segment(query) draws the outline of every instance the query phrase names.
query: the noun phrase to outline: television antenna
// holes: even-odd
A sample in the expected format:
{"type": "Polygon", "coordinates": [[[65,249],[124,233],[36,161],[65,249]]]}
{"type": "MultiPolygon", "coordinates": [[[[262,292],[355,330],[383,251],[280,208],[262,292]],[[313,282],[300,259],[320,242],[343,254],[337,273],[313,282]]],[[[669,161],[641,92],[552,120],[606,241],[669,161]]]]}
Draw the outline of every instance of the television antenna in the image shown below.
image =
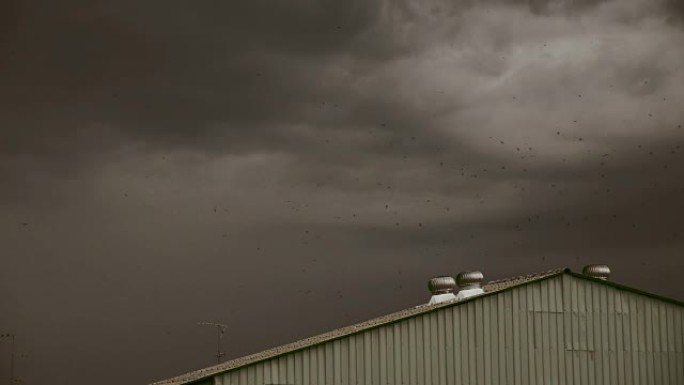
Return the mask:
{"type": "Polygon", "coordinates": [[[223,324],[219,323],[207,322],[199,322],[196,324],[207,326],[213,326],[217,328],[217,351],[216,356],[217,360],[217,364],[221,364],[221,358],[225,356],[225,352],[221,352],[221,342],[223,335],[228,327],[228,325],[223,324]]]}
{"type": "Polygon", "coordinates": [[[0,339],[3,338],[9,338],[10,340],[11,351],[10,358],[10,373],[9,375],[10,385],[14,385],[15,381],[14,373],[15,347],[15,334],[11,333],[3,333],[5,334],[0,334],[0,339]]]}

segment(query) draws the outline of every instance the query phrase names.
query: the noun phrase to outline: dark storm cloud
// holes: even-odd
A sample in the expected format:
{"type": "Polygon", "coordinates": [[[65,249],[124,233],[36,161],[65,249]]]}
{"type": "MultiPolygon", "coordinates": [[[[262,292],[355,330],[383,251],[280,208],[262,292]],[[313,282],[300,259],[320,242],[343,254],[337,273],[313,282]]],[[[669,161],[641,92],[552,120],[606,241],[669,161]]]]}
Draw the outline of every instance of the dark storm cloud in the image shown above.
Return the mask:
{"type": "MultiPolygon", "coordinates": [[[[4,122],[2,153],[10,157],[2,174],[19,190],[30,191],[30,183],[17,175],[36,168],[43,170],[56,168],[58,173],[82,172],[82,165],[99,163],[104,152],[133,140],[164,148],[189,147],[221,153],[297,147],[299,141],[287,129],[291,124],[302,120],[302,110],[312,103],[308,98],[321,96],[311,84],[321,77],[323,64],[316,63],[338,50],[369,22],[372,10],[362,5],[341,8],[333,3],[326,5],[302,2],[297,5],[269,5],[270,12],[263,12],[266,5],[253,2],[228,6],[206,3],[202,6],[164,3],[163,18],[157,6],[121,2],[116,4],[94,3],[67,6],[48,3],[42,4],[11,4],[7,17],[16,14],[6,31],[2,69],[3,91],[1,95],[4,122]]],[[[334,95],[325,95],[322,102],[334,95]]]]}
{"type": "MultiPolygon", "coordinates": [[[[377,27],[380,4],[362,2],[355,6],[301,2],[296,6],[268,5],[252,2],[238,6],[165,4],[162,18],[158,7],[121,2],[114,5],[99,3],[69,7],[52,4],[15,6],[19,22],[7,33],[13,38],[4,48],[8,54],[3,61],[3,115],[9,127],[3,134],[3,153],[15,156],[11,163],[33,162],[69,172],[85,164],[99,162],[98,156],[133,139],[164,148],[188,147],[218,153],[241,153],[253,151],[298,151],[304,147],[315,153],[327,132],[379,130],[389,125],[389,133],[410,131],[421,122],[420,112],[391,97],[393,78],[376,85],[384,90],[361,89],[349,86],[356,78],[373,75],[394,50],[406,54],[411,42],[394,41],[390,30],[377,27]],[[295,126],[310,127],[305,136],[295,126]],[[30,156],[37,159],[15,159],[30,156]]],[[[406,7],[399,7],[396,17],[385,24],[401,25],[406,7]]],[[[396,150],[391,146],[376,145],[378,154],[396,150]]],[[[14,185],[23,183],[7,171],[14,185]]]]}
{"type": "Polygon", "coordinates": [[[682,24],[680,23],[684,22],[684,5],[681,1],[673,0],[668,0],[665,2],[666,6],[666,12],[669,20],[677,23],[681,28],[682,24]]]}
{"type": "MultiPolygon", "coordinates": [[[[425,131],[432,123],[425,115],[440,112],[434,107],[426,109],[407,98],[407,91],[396,87],[407,68],[398,68],[396,74],[382,77],[400,60],[408,60],[450,40],[465,48],[471,46],[468,35],[459,38],[465,22],[481,15],[464,13],[472,4],[455,6],[442,1],[422,6],[406,3],[389,4],[362,2],[340,4],[302,1],[283,5],[254,2],[233,4],[165,2],[163,7],[132,2],[73,4],[13,5],[19,21],[8,33],[12,38],[5,48],[3,113],[14,128],[4,142],[5,150],[76,153],[51,139],[96,130],[93,125],[104,125],[154,145],[195,148],[222,153],[265,149],[274,151],[318,147],[320,143],[301,138],[291,126],[306,125],[321,133],[328,127],[348,131],[383,130],[407,138],[410,132],[425,131]]],[[[577,8],[587,12],[594,2],[552,2],[517,3],[519,10],[549,9],[547,13],[577,8]]],[[[490,41],[505,54],[513,43],[503,30],[490,41]]],[[[459,97],[451,94],[452,102],[440,108],[447,112],[459,107],[459,97]]],[[[445,141],[438,132],[432,131],[423,140],[445,141]]],[[[493,58],[486,46],[477,64],[493,58]]],[[[377,150],[403,151],[389,146],[377,150]]],[[[490,2],[493,10],[502,3],[490,2]]]]}
{"type": "Polygon", "coordinates": [[[675,213],[683,210],[684,102],[684,39],[678,2],[626,1],[437,1],[147,2],[9,2],[0,14],[0,116],[3,120],[0,144],[0,238],[9,260],[0,272],[0,302],[12,310],[0,329],[14,328],[34,355],[18,369],[67,383],[70,369],[78,367],[81,379],[92,382],[110,372],[109,383],[147,382],[212,363],[213,336],[192,328],[198,320],[231,320],[230,357],[427,301],[426,278],[478,267],[491,279],[563,266],[605,261],[615,268],[616,281],[681,298],[683,222],[675,213]],[[302,313],[311,314],[306,324],[295,319],[302,313]]]}
{"type": "Polygon", "coordinates": [[[80,121],[103,120],[142,135],[158,133],[162,136],[177,134],[190,137],[205,134],[210,122],[229,122],[252,128],[249,123],[282,121],[299,115],[303,104],[310,102],[312,86],[319,83],[323,61],[339,54],[371,21],[376,4],[360,2],[356,5],[329,3],[300,2],[279,5],[250,2],[226,4],[209,2],[190,6],[185,2],[165,3],[161,15],[159,5],[119,2],[114,5],[99,3],[70,7],[48,3],[33,9],[23,9],[29,21],[15,31],[18,43],[8,49],[15,55],[7,61],[5,75],[16,91],[30,82],[42,93],[28,92],[12,95],[17,104],[27,108],[56,98],[76,105],[78,114],[63,112],[64,118],[80,121]]]}
{"type": "Polygon", "coordinates": [[[394,58],[422,52],[435,39],[448,38],[458,31],[460,16],[450,3],[435,3],[433,8],[398,3],[394,8],[387,4],[362,2],[340,4],[302,1],[286,4],[265,4],[258,2],[219,4],[208,2],[190,5],[180,2],[165,2],[162,8],[150,3],[125,2],[58,5],[51,3],[13,5],[19,21],[6,34],[12,38],[5,47],[3,111],[23,134],[14,140],[41,135],[48,141],[54,134],[46,125],[56,125],[61,130],[104,122],[153,142],[206,146],[216,142],[211,127],[220,123],[222,132],[240,132],[239,139],[228,135],[221,150],[239,149],[242,140],[268,146],[270,141],[254,139],[275,134],[275,142],[287,135],[269,124],[275,123],[324,123],[350,126],[381,123],[384,103],[394,115],[402,110],[392,103],[392,87],[375,92],[373,100],[351,87],[350,82],[362,76],[373,76],[394,58]],[[326,119],[326,114],[318,110],[325,106],[355,113],[354,117],[326,119]],[[438,28],[426,28],[426,15],[440,23],[438,28]],[[358,98],[364,105],[353,105],[358,98]]]}

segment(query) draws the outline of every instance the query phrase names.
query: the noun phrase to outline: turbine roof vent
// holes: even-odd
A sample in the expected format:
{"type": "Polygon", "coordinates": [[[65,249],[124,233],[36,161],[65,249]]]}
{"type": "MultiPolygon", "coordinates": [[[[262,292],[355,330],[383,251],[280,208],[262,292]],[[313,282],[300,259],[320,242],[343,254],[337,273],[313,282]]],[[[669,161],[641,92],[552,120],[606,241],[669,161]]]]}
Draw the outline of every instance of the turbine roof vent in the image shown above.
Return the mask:
{"type": "Polygon", "coordinates": [[[455,280],[449,276],[444,276],[440,277],[436,277],[429,280],[428,284],[428,288],[432,294],[432,296],[428,304],[431,305],[440,303],[456,299],[456,297],[453,293],[456,286],[455,280]]]}
{"type": "Polygon", "coordinates": [[[484,278],[482,273],[479,271],[465,271],[467,272],[462,272],[457,275],[456,279],[458,286],[463,289],[470,288],[475,288],[480,287],[482,282],[484,278]]]}
{"type": "Polygon", "coordinates": [[[443,276],[441,277],[436,277],[429,280],[428,285],[430,292],[434,295],[440,294],[449,293],[453,292],[456,286],[456,283],[453,277],[447,276],[443,276]]]}
{"type": "Polygon", "coordinates": [[[457,299],[460,300],[473,296],[483,294],[484,290],[481,288],[481,284],[484,278],[483,274],[479,271],[466,271],[458,274],[456,278],[456,282],[461,289],[456,296],[457,299]]]}
{"type": "Polygon", "coordinates": [[[593,265],[588,265],[583,268],[582,273],[585,275],[604,280],[608,280],[611,273],[610,269],[607,265],[603,264],[591,264],[593,265]]]}

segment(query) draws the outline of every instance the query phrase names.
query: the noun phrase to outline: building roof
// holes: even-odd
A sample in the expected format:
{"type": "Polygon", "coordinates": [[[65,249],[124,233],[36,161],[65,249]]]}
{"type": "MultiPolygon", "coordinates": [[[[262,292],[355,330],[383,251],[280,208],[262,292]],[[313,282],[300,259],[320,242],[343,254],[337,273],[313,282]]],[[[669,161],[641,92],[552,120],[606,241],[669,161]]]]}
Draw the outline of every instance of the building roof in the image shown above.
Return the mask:
{"type": "Polygon", "coordinates": [[[543,272],[493,281],[491,281],[481,287],[486,293],[457,301],[450,301],[432,305],[421,305],[341,328],[322,334],[228,361],[209,367],[157,382],[151,385],[175,385],[192,383],[212,376],[221,373],[261,361],[337,339],[363,331],[371,329],[442,308],[459,305],[492,294],[508,290],[513,288],[564,274],[568,274],[580,278],[594,281],[662,300],[679,305],[684,306],[683,302],[630,288],[610,281],[602,280],[573,272],[567,268],[559,268],[543,272]]]}

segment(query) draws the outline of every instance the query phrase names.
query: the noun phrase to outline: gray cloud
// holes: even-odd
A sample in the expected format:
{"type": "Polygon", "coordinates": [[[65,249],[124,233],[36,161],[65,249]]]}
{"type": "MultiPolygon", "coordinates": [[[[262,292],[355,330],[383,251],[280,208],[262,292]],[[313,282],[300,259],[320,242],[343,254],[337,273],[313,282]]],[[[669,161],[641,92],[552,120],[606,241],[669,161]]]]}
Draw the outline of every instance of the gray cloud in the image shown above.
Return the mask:
{"type": "Polygon", "coordinates": [[[579,267],[602,260],[614,267],[616,281],[680,298],[684,290],[678,278],[684,224],[674,213],[682,211],[684,138],[684,61],[680,7],[675,2],[627,1],[349,2],[167,2],[9,3],[0,16],[0,115],[3,121],[0,144],[0,241],[9,256],[0,276],[0,300],[11,316],[0,321],[0,330],[16,330],[22,347],[33,354],[17,367],[28,382],[75,383],[71,372],[90,382],[107,374],[109,383],[147,382],[212,363],[213,334],[193,325],[200,320],[226,320],[232,324],[228,353],[235,356],[426,301],[425,282],[430,276],[479,267],[491,279],[561,266],[579,267]],[[296,321],[299,312],[312,313],[307,324],[296,321]]]}

